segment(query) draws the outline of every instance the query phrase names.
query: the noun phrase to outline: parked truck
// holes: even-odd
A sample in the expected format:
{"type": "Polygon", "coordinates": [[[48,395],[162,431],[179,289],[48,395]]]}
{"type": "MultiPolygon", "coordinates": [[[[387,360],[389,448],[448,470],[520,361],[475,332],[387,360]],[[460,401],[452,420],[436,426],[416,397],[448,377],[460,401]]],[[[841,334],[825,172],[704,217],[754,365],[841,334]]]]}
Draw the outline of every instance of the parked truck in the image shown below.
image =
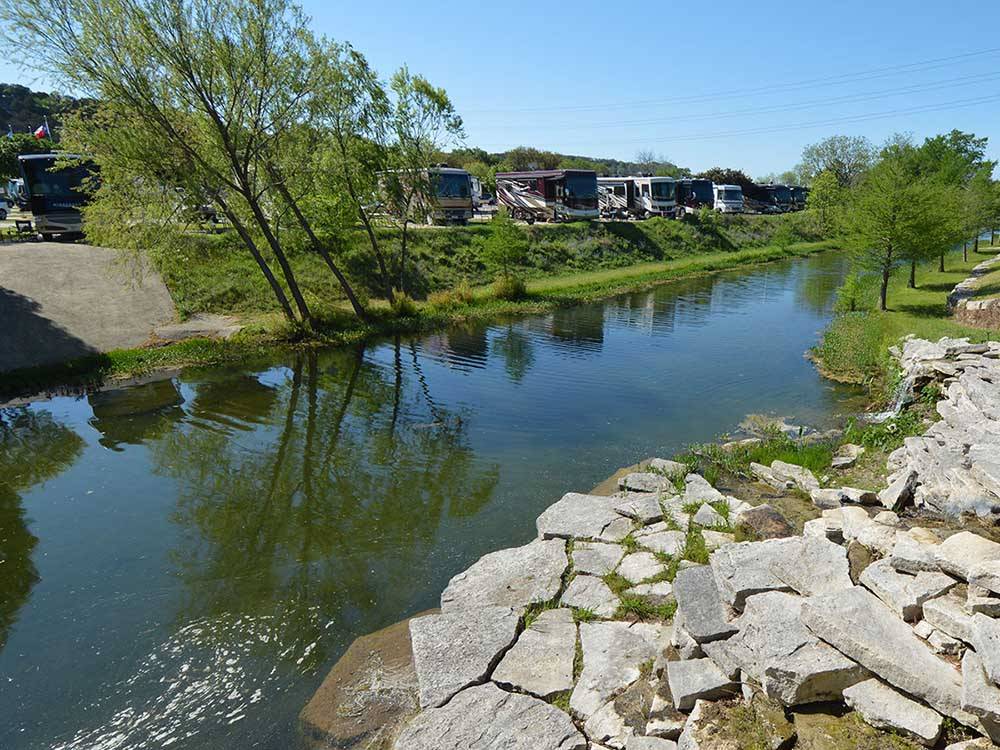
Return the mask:
{"type": "Polygon", "coordinates": [[[597,175],[593,170],[557,169],[501,173],[496,174],[497,195],[498,203],[506,207],[513,218],[524,220],[532,224],[535,220],[549,221],[595,219],[599,216],[597,175]]]}

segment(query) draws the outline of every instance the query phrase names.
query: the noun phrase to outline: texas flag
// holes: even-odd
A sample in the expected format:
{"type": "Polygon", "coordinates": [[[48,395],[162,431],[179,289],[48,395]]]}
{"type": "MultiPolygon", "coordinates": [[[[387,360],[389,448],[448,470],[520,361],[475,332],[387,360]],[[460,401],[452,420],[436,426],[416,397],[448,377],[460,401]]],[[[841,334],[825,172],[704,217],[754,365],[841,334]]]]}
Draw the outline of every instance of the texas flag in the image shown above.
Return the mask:
{"type": "Polygon", "coordinates": [[[47,137],[50,135],[49,130],[47,123],[44,123],[37,128],[33,133],[33,134],[36,139],[42,139],[47,137]]]}

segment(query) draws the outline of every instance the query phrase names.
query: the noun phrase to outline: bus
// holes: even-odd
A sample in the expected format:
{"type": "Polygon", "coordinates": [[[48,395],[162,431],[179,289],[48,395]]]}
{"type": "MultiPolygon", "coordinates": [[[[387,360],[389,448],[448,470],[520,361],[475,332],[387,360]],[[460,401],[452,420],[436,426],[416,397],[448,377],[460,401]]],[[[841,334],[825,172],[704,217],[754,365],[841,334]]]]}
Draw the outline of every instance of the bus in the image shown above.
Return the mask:
{"type": "Polygon", "coordinates": [[[45,239],[50,239],[57,235],[79,235],[82,231],[82,217],[80,209],[87,202],[87,196],[81,189],[84,183],[95,171],[80,155],[56,153],[22,155],[18,157],[19,167],[24,183],[24,189],[28,208],[31,212],[35,229],[45,239]],[[71,161],[71,164],[60,167],[56,166],[58,161],[71,161]]]}
{"type": "Polygon", "coordinates": [[[517,172],[497,173],[496,178],[498,203],[507,207],[512,217],[532,223],[536,220],[548,221],[597,219],[599,215],[597,174],[591,170],[567,169],[554,169],[517,172]]]}
{"type": "MultiPolygon", "coordinates": [[[[473,217],[474,209],[473,184],[471,175],[467,170],[438,165],[420,171],[420,179],[430,185],[433,194],[429,200],[422,197],[409,207],[411,218],[432,225],[448,224],[452,223],[465,224],[473,217]]],[[[410,181],[410,173],[400,170],[379,173],[379,188],[383,198],[388,198],[391,191],[406,190],[410,181]]],[[[389,210],[394,213],[399,209],[389,210]]]]}

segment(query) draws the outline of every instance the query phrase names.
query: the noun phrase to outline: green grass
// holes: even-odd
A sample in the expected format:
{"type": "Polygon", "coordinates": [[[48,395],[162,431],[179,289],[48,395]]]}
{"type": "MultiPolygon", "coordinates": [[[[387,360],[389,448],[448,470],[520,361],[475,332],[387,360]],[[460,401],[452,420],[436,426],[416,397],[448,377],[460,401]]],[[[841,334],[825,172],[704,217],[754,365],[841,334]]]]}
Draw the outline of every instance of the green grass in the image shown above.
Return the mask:
{"type": "MultiPolygon", "coordinates": [[[[827,442],[804,443],[778,432],[773,432],[756,443],[735,445],[728,447],[715,443],[691,446],[681,459],[691,464],[694,470],[711,473],[712,468],[717,475],[724,472],[734,476],[750,477],[750,463],[757,463],[769,466],[775,459],[805,467],[818,474],[830,466],[835,445],[827,442]]],[[[725,513],[717,507],[720,513],[728,518],[728,505],[725,513]]]]}
{"type": "Polygon", "coordinates": [[[528,282],[528,296],[520,301],[498,300],[490,296],[489,287],[474,289],[471,302],[438,306],[418,301],[415,314],[397,318],[385,305],[372,304],[368,321],[359,320],[338,305],[313,305],[318,314],[315,329],[307,332],[284,324],[274,313],[258,316],[238,335],[227,341],[192,340],[155,348],[113,351],[106,354],[89,356],[56,365],[17,370],[0,374],[0,398],[12,398],[56,386],[89,387],[110,379],[132,377],[158,369],[194,365],[208,365],[251,360],[279,349],[355,344],[371,338],[396,334],[420,334],[467,321],[489,320],[512,315],[545,313],[554,309],[603,299],[617,294],[642,290],[670,280],[756,265],[790,257],[801,257],[835,248],[830,242],[811,242],[782,247],[759,247],[729,252],[721,252],[632,267],[568,274],[528,282]]]}
{"type": "Polygon", "coordinates": [[[619,619],[630,616],[643,620],[655,620],[670,621],[676,612],[677,605],[675,600],[661,605],[653,604],[644,597],[633,595],[626,595],[621,597],[621,602],[615,617],[619,619]]]}
{"type": "Polygon", "coordinates": [[[944,337],[968,337],[975,343],[997,337],[998,331],[967,326],[952,319],[946,305],[947,296],[956,285],[969,276],[974,266],[996,253],[997,248],[982,245],[980,254],[970,252],[968,261],[963,260],[961,251],[953,251],[946,256],[946,272],[939,272],[936,260],[918,267],[916,290],[907,288],[907,269],[901,269],[891,280],[888,297],[888,311],[871,310],[840,315],[827,328],[820,343],[812,352],[823,373],[838,380],[866,385],[876,399],[883,401],[889,397],[895,383],[895,362],[887,350],[909,333],[932,341],[944,337]]]}

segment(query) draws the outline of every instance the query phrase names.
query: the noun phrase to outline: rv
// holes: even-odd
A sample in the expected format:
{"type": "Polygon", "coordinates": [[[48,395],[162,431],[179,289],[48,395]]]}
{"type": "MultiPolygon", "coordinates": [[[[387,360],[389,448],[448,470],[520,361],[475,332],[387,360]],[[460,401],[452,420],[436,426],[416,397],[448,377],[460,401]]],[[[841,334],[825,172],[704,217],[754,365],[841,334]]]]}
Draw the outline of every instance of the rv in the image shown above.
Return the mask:
{"type": "Polygon", "coordinates": [[[738,185],[718,184],[714,184],[714,206],[715,210],[723,213],[742,213],[744,209],[744,198],[742,188],[738,185]]]}
{"type": "Polygon", "coordinates": [[[626,219],[636,215],[635,201],[636,195],[636,189],[633,178],[628,177],[597,177],[600,215],[605,218],[626,219]]]}
{"type": "Polygon", "coordinates": [[[786,185],[765,185],[764,188],[769,197],[769,201],[775,212],[782,213],[788,212],[793,210],[792,192],[786,185]]]}
{"type": "Polygon", "coordinates": [[[496,175],[498,203],[508,208],[512,217],[525,220],[531,223],[537,220],[553,221],[566,220],[595,219],[599,217],[598,198],[598,186],[596,173],[590,170],[557,169],[502,173],[496,175]]]}
{"type": "Polygon", "coordinates": [[[24,182],[24,190],[37,232],[45,239],[50,239],[55,235],[79,234],[82,230],[82,218],[80,209],[86,202],[86,195],[81,189],[84,183],[93,173],[92,169],[79,155],[56,153],[22,155],[18,157],[19,166],[24,182]],[[57,161],[72,161],[68,166],[56,167],[57,161]]]}
{"type": "Polygon", "coordinates": [[[802,210],[806,208],[809,191],[808,187],[796,186],[790,186],[789,188],[791,192],[793,210],[802,210]]]}
{"type": "MultiPolygon", "coordinates": [[[[471,175],[465,170],[438,165],[421,171],[418,179],[428,182],[432,194],[429,201],[422,198],[408,207],[413,220],[422,221],[429,225],[455,223],[464,224],[473,217],[473,199],[471,175]]],[[[383,196],[387,196],[393,192],[401,192],[405,195],[413,172],[394,171],[379,173],[379,189],[383,196]]],[[[389,213],[396,213],[397,209],[390,206],[389,213]]]]}
{"type": "Polygon", "coordinates": [[[713,183],[706,179],[692,179],[688,178],[676,181],[676,199],[678,212],[693,213],[700,208],[706,206],[710,208],[714,205],[713,183]]]}
{"type": "Polygon", "coordinates": [[[480,178],[470,174],[470,179],[474,210],[479,210],[481,207],[495,204],[495,199],[488,191],[484,191],[480,178]]]}
{"type": "Polygon", "coordinates": [[[26,208],[27,200],[25,195],[24,182],[22,178],[8,179],[4,193],[4,200],[9,208],[13,209],[16,206],[23,209],[26,208]]]}
{"type": "Polygon", "coordinates": [[[655,216],[674,218],[677,208],[677,184],[674,179],[666,177],[641,176],[632,178],[635,186],[635,197],[636,211],[640,217],[655,216]]]}

